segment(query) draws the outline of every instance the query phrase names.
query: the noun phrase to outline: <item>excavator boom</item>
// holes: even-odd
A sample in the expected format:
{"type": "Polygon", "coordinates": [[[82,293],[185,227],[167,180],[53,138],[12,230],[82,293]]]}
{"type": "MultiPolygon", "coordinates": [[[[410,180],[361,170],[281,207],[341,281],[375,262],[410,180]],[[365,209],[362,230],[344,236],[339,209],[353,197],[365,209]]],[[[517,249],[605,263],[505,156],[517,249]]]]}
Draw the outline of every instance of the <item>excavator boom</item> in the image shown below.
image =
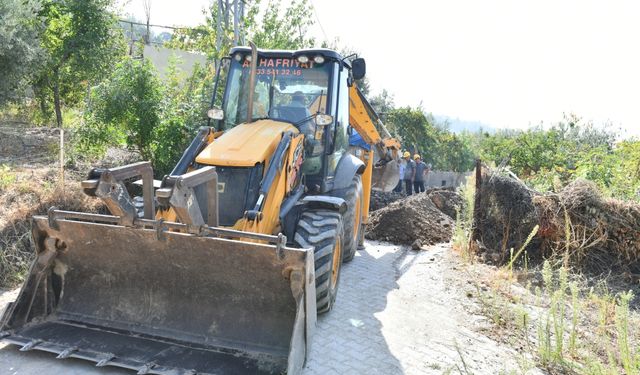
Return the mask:
{"type": "Polygon", "coordinates": [[[365,163],[373,162],[371,176],[371,189],[387,192],[395,188],[400,178],[399,173],[399,157],[400,143],[391,136],[375,111],[356,85],[352,85],[349,90],[350,112],[350,124],[360,135],[366,143],[372,146],[371,156],[365,163]]]}

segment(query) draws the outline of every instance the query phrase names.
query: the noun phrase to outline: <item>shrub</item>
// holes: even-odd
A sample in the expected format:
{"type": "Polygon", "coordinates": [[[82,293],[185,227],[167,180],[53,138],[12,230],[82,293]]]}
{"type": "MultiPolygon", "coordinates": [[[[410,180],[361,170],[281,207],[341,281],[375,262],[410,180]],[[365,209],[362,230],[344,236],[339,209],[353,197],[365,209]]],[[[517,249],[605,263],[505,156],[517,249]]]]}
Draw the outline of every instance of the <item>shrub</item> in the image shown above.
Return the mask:
{"type": "Polygon", "coordinates": [[[158,176],[170,171],[182,153],[198,127],[204,124],[204,115],[206,108],[206,92],[207,84],[210,80],[206,70],[196,67],[192,76],[186,80],[181,79],[180,72],[176,67],[176,60],[171,60],[166,79],[162,80],[153,66],[147,59],[137,60],[129,58],[118,64],[110,78],[92,90],[91,99],[86,117],[86,125],[78,130],[77,147],[83,152],[94,155],[103,153],[108,146],[125,146],[140,153],[143,159],[151,161],[158,176]]]}

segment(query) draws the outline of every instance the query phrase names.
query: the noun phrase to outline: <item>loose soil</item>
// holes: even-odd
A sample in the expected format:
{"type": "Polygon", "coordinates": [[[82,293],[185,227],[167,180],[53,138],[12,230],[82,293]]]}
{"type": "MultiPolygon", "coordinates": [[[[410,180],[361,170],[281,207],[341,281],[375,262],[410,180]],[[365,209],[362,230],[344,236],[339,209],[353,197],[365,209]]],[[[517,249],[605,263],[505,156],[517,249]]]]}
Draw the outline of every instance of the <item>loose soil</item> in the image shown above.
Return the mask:
{"type": "Polygon", "coordinates": [[[448,242],[451,238],[454,222],[451,218],[438,209],[427,193],[420,193],[401,200],[396,201],[383,208],[371,213],[366,235],[368,239],[387,241],[399,244],[412,245],[418,248],[425,245],[430,245],[442,242],[448,242]]]}
{"type": "Polygon", "coordinates": [[[437,208],[450,217],[455,220],[457,216],[457,212],[462,209],[463,200],[461,196],[458,192],[453,189],[433,189],[426,191],[428,195],[433,202],[437,208]]]}
{"type": "Polygon", "coordinates": [[[388,192],[372,191],[370,198],[370,211],[375,211],[385,207],[394,202],[398,200],[403,199],[407,197],[404,192],[388,192]]]}

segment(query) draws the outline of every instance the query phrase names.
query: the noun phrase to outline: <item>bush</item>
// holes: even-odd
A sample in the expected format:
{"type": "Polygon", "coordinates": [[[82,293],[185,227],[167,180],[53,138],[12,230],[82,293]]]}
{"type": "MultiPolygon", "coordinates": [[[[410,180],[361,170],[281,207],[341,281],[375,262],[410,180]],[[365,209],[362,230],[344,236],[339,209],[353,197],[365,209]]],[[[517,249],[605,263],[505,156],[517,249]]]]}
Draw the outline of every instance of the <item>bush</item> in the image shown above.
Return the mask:
{"type": "Polygon", "coordinates": [[[86,125],[77,131],[77,147],[81,152],[92,155],[102,154],[108,146],[125,146],[140,153],[143,159],[151,161],[158,176],[169,172],[182,153],[198,127],[204,124],[204,114],[206,110],[206,89],[211,78],[204,69],[196,67],[192,76],[186,80],[181,79],[175,60],[170,61],[166,80],[162,81],[153,65],[147,60],[136,60],[129,58],[118,64],[110,78],[92,90],[90,102],[86,117],[86,125]]]}
{"type": "Polygon", "coordinates": [[[590,123],[583,123],[575,116],[568,116],[564,121],[545,129],[540,126],[531,128],[525,131],[503,130],[491,135],[477,136],[481,158],[492,165],[508,165],[510,169],[530,186],[539,191],[557,191],[577,178],[592,180],[606,196],[630,200],[639,200],[638,192],[640,188],[640,142],[635,140],[616,141],[616,134],[606,128],[597,127],[590,123]]]}

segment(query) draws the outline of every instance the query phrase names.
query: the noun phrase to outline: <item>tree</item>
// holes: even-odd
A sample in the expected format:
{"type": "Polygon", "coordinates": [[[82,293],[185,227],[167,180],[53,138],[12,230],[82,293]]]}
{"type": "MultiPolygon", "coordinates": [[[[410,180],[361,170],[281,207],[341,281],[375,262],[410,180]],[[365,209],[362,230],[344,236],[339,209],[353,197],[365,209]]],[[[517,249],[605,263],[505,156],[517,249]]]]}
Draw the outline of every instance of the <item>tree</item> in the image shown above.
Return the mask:
{"type": "Polygon", "coordinates": [[[180,79],[180,73],[175,59],[170,60],[166,80],[161,80],[150,60],[126,58],[117,64],[111,76],[93,89],[91,95],[91,110],[86,115],[86,125],[78,130],[78,148],[81,154],[102,154],[107,146],[125,146],[140,153],[143,159],[151,161],[158,176],[168,173],[178,160],[197,128],[205,124],[206,99],[203,95],[203,88],[200,83],[206,81],[207,70],[196,67],[194,73],[185,80],[180,79]]]}
{"type": "Polygon", "coordinates": [[[442,170],[448,170],[456,172],[467,172],[473,168],[476,157],[467,138],[463,136],[459,136],[445,129],[440,128],[436,134],[437,141],[433,150],[427,150],[427,157],[433,160],[433,164],[434,168],[442,170]]]}
{"type": "Polygon", "coordinates": [[[87,87],[100,81],[112,68],[114,61],[118,61],[125,51],[125,46],[121,31],[117,24],[117,18],[110,10],[113,0],[43,0],[39,14],[44,21],[44,29],[41,35],[41,45],[46,52],[47,58],[34,83],[34,91],[45,115],[52,100],[58,127],[62,125],[62,103],[70,105],[78,103],[87,87]]]}
{"type": "Polygon", "coordinates": [[[395,107],[393,95],[389,93],[386,89],[383,89],[381,93],[377,95],[370,98],[369,101],[371,105],[375,110],[378,114],[380,116],[384,119],[395,107]]]}
{"type": "MultiPolygon", "coordinates": [[[[424,113],[422,108],[403,107],[389,109],[385,122],[393,135],[401,140],[402,146],[412,153],[419,153],[425,162],[431,163],[434,169],[462,172],[468,171],[472,168],[475,155],[471,148],[468,140],[451,132],[443,124],[438,124],[432,115],[424,113]]],[[[388,94],[383,91],[382,98],[388,101],[388,94]]]]}
{"type": "Polygon", "coordinates": [[[25,90],[32,75],[38,66],[43,56],[40,47],[40,42],[37,36],[39,32],[38,19],[39,3],[35,0],[3,0],[0,4],[0,77],[0,105],[21,99],[25,94],[25,90]]]}
{"type": "MultiPolygon", "coordinates": [[[[242,18],[241,39],[253,41],[259,48],[272,49],[298,49],[312,46],[316,42],[308,34],[309,27],[314,24],[311,9],[306,0],[294,0],[284,9],[281,0],[269,0],[265,6],[261,6],[261,0],[257,0],[246,4],[246,11],[242,18]]],[[[215,60],[227,55],[230,49],[234,45],[232,24],[214,1],[206,11],[206,20],[204,24],[188,29],[177,29],[171,41],[167,43],[168,47],[192,51],[199,51],[207,54],[211,59],[215,60]]]]}
{"type": "Polygon", "coordinates": [[[401,140],[404,147],[412,152],[425,152],[428,150],[433,150],[436,142],[435,131],[433,125],[428,122],[426,117],[421,108],[413,108],[408,106],[406,107],[396,108],[390,111],[387,117],[387,124],[391,132],[401,140]]]}
{"type": "MultiPolygon", "coordinates": [[[[255,44],[261,48],[270,49],[298,49],[312,47],[315,42],[314,38],[308,35],[308,28],[314,24],[312,10],[306,0],[293,0],[287,8],[282,11],[282,4],[281,0],[269,0],[261,20],[259,23],[254,23],[248,32],[250,38],[255,44]]],[[[256,2],[254,6],[258,6],[259,2],[256,2]]]]}
{"type": "Polygon", "coordinates": [[[93,127],[93,134],[85,138],[89,142],[112,144],[124,140],[128,146],[139,151],[142,157],[147,160],[152,159],[153,131],[159,126],[161,119],[161,104],[164,92],[162,83],[149,59],[135,60],[128,58],[116,66],[110,78],[95,87],[92,93],[92,109],[88,123],[88,129],[93,127]]]}

